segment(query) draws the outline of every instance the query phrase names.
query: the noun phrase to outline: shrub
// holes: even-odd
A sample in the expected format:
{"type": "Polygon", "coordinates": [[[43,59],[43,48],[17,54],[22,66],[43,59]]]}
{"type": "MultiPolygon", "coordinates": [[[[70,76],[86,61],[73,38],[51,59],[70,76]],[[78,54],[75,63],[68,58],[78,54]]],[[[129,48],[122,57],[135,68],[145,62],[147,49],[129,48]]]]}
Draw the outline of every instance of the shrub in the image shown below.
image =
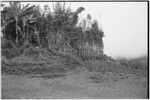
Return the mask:
{"type": "Polygon", "coordinates": [[[1,38],[1,49],[11,49],[13,47],[10,41],[5,38],[1,38]]]}
{"type": "Polygon", "coordinates": [[[21,46],[17,46],[14,44],[13,46],[12,42],[4,38],[2,38],[2,45],[1,46],[2,52],[1,53],[3,57],[4,55],[7,59],[11,59],[15,57],[20,56],[23,52],[25,48],[21,46]]]}
{"type": "Polygon", "coordinates": [[[24,50],[23,55],[27,57],[37,59],[40,54],[40,50],[37,48],[35,48],[31,46],[31,47],[28,48],[24,50]]]}
{"type": "Polygon", "coordinates": [[[7,59],[11,59],[15,57],[19,56],[18,50],[16,50],[13,48],[11,49],[7,49],[3,50],[3,48],[1,53],[3,57],[4,55],[7,59]]]}
{"type": "Polygon", "coordinates": [[[16,57],[10,60],[11,63],[32,63],[33,61],[33,59],[31,58],[25,57],[24,55],[20,55],[22,56],[16,57]]]}
{"type": "Polygon", "coordinates": [[[1,56],[1,62],[7,63],[8,61],[8,60],[5,56],[1,56]]]}
{"type": "Polygon", "coordinates": [[[41,52],[42,55],[40,55],[48,59],[51,58],[52,58],[53,54],[46,49],[42,49],[41,52]]]}

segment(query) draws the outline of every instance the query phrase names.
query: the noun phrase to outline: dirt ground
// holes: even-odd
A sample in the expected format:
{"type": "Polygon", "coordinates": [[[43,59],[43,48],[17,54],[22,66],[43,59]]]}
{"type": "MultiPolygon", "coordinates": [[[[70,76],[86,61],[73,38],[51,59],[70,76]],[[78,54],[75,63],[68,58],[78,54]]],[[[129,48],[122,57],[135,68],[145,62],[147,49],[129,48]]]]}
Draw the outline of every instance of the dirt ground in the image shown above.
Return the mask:
{"type": "Polygon", "coordinates": [[[5,99],[21,99],[19,98],[26,99],[76,99],[99,99],[97,98],[103,99],[101,98],[109,99],[118,98],[116,99],[123,98],[147,98],[147,77],[143,76],[140,77],[133,74],[118,73],[114,73],[110,71],[108,71],[104,73],[89,72],[85,71],[81,71],[79,72],[70,74],[66,76],[58,78],[44,78],[38,77],[40,78],[28,76],[8,75],[2,75],[2,98],[5,99]]]}

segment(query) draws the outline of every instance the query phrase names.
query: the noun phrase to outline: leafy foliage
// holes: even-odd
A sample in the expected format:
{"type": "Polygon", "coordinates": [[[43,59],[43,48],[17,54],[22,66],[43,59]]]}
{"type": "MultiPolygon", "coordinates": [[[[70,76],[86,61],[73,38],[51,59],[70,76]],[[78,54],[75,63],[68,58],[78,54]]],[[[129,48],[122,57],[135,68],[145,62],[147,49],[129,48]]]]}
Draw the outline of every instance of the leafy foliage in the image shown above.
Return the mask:
{"type": "Polygon", "coordinates": [[[31,14],[32,16],[34,6],[28,7],[29,5],[24,6],[26,7],[21,8],[21,6],[20,2],[9,2],[9,6],[8,7],[4,7],[4,10],[2,12],[2,29],[4,37],[5,37],[12,40],[12,42],[17,43],[15,44],[20,44],[18,43],[23,42],[23,40],[25,37],[25,31],[24,29],[30,21],[31,19],[31,14]]]}
{"type": "Polygon", "coordinates": [[[55,53],[59,51],[64,52],[64,51],[69,49],[75,53],[75,55],[78,55],[80,50],[78,46],[82,44],[80,43],[85,43],[87,42],[92,45],[94,44],[98,45],[103,48],[103,43],[102,38],[104,35],[102,31],[99,27],[97,21],[92,21],[92,19],[90,15],[88,13],[87,18],[87,19],[82,22],[83,24],[78,25],[79,21],[78,17],[81,12],[85,10],[85,8],[81,7],[79,7],[76,11],[72,11],[70,7],[67,8],[65,2],[56,2],[53,7],[53,11],[51,11],[50,7],[47,5],[44,6],[44,10],[43,10],[38,6],[32,5],[34,6],[29,6],[29,4],[28,4],[24,6],[19,2],[10,2],[8,7],[3,6],[2,15],[1,20],[2,18],[2,28],[3,38],[9,39],[14,48],[21,46],[20,48],[24,47],[29,44],[40,49],[41,50],[45,48],[49,49],[49,51],[54,52],[55,50],[55,53]]]}

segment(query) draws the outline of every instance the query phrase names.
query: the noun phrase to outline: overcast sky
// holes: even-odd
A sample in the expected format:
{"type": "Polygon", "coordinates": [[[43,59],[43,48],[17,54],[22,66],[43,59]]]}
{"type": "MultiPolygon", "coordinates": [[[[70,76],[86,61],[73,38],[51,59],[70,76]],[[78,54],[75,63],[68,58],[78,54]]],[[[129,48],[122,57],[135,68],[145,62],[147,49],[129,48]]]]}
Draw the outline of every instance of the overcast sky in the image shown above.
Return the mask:
{"type": "MultiPolygon", "coordinates": [[[[80,15],[80,19],[85,18],[87,14],[90,14],[92,18],[98,20],[100,26],[104,32],[105,36],[103,39],[104,43],[104,53],[108,55],[108,56],[112,56],[113,58],[122,57],[131,58],[136,57],[147,54],[147,3],[145,2],[71,2],[71,6],[72,9],[75,10],[79,7],[81,7],[81,6],[85,8],[85,12],[84,10],[80,15]]],[[[50,2],[34,2],[30,4],[33,4],[38,5],[38,4],[42,6],[47,4],[51,6],[52,6],[52,3],[50,2]]],[[[70,3],[66,3],[69,5],[70,3]]]]}

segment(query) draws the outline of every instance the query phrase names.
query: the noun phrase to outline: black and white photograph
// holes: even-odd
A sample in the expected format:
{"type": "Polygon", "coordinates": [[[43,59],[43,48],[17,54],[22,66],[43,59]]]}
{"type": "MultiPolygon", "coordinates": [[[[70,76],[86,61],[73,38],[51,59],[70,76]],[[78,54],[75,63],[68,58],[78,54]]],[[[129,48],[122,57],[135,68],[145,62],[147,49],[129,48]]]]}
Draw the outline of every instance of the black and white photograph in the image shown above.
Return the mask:
{"type": "Polygon", "coordinates": [[[149,80],[148,41],[149,41],[148,37],[149,15],[148,10],[149,8],[148,1],[135,2],[125,2],[94,1],[1,1],[1,29],[1,74],[1,98],[4,99],[149,99],[149,80]]]}

